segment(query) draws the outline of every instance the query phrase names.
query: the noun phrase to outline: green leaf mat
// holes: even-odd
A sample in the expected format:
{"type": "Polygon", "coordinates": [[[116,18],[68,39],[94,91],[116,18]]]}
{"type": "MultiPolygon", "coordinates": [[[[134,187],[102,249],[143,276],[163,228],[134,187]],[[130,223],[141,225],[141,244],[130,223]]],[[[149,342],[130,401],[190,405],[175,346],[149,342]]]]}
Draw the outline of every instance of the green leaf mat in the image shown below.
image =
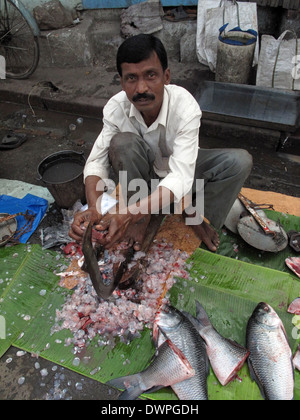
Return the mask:
{"type": "MultiPolygon", "coordinates": [[[[111,337],[108,345],[99,347],[96,337],[80,355],[80,364],[72,346],[65,346],[65,340],[73,335],[67,330],[52,333],[56,309],[60,309],[70,291],[58,287],[58,277],[53,273],[54,269],[61,271],[58,265],[68,263],[56,253],[51,251],[43,251],[39,245],[19,245],[12,248],[0,248],[0,315],[6,319],[6,340],[0,339],[0,357],[12,345],[28,352],[35,353],[39,356],[103,383],[113,378],[138,372],[146,367],[154,352],[150,331],[145,329],[140,338],[133,340],[129,345],[111,337]]],[[[257,304],[261,301],[266,301],[277,311],[285,326],[294,353],[300,340],[293,339],[293,315],[286,313],[287,305],[300,294],[300,281],[294,274],[272,269],[243,261],[221,255],[217,255],[199,248],[189,259],[190,280],[179,279],[169,292],[171,303],[178,308],[195,314],[195,299],[199,300],[205,308],[213,323],[220,333],[245,345],[245,334],[247,322],[257,304]]],[[[251,381],[246,364],[238,375],[240,379],[235,380],[225,387],[220,386],[212,370],[208,379],[209,398],[213,400],[256,400],[261,398],[257,385],[251,381]]],[[[153,394],[148,394],[146,398],[166,400],[177,399],[171,389],[167,388],[153,394]]],[[[295,399],[300,400],[300,373],[295,371],[295,399]]]]}

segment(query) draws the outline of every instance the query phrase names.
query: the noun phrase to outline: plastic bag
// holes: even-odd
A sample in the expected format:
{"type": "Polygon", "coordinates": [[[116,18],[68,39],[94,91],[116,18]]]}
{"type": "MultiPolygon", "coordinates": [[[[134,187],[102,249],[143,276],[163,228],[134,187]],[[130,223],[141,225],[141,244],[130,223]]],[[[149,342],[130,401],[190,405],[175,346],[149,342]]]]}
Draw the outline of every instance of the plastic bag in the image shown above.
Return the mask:
{"type": "Polygon", "coordinates": [[[294,90],[300,90],[300,74],[298,77],[297,70],[299,66],[297,61],[300,60],[300,39],[297,39],[297,35],[292,31],[286,30],[288,31],[283,32],[278,39],[268,35],[262,35],[261,50],[258,64],[256,84],[257,86],[270,87],[281,89],[294,90]],[[288,34],[292,35],[292,39],[286,39],[288,34]]]}
{"type": "MultiPolygon", "coordinates": [[[[41,230],[41,234],[40,236],[43,249],[46,249],[63,244],[65,244],[73,241],[69,234],[68,234],[75,215],[78,211],[82,212],[88,209],[88,205],[83,206],[79,199],[75,203],[71,209],[62,209],[63,220],[62,224],[58,224],[54,226],[51,226],[41,230]]],[[[102,197],[101,206],[101,211],[102,215],[106,214],[107,212],[117,204],[117,200],[112,197],[108,194],[104,193],[102,197]]]]}

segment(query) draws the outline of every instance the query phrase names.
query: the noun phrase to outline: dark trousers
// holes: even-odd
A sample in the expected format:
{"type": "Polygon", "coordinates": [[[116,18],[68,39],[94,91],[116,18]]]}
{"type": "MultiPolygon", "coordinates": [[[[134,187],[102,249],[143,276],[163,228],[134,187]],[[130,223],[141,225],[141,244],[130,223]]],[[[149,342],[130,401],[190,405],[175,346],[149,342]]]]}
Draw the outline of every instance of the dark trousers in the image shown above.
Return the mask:
{"type": "MultiPolygon", "coordinates": [[[[204,179],[204,215],[211,223],[217,229],[222,227],[227,216],[245,181],[248,177],[252,168],[252,157],[246,150],[240,149],[199,149],[196,165],[193,192],[195,192],[196,183],[196,179],[204,179]]],[[[153,165],[155,157],[152,151],[145,141],[139,136],[132,133],[119,133],[113,137],[110,145],[109,154],[111,164],[113,169],[118,177],[119,171],[127,171],[127,177],[128,183],[134,179],[144,179],[150,187],[151,179],[158,178],[153,169],[153,165]]]]}

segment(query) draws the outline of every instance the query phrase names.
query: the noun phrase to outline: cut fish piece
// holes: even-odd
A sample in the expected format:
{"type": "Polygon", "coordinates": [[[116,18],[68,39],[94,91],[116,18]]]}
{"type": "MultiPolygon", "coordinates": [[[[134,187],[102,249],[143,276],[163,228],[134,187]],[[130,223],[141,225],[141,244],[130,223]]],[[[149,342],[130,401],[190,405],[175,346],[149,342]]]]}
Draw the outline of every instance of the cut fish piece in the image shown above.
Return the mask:
{"type": "Polygon", "coordinates": [[[300,278],[300,257],[290,257],[285,260],[286,265],[300,278]]]}

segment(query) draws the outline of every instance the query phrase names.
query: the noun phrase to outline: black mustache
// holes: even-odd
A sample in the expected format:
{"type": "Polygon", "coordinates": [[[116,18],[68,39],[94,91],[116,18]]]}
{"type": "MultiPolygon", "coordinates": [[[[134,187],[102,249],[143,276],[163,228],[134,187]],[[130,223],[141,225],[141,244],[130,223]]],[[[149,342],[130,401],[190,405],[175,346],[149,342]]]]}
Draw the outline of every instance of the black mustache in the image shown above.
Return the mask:
{"type": "Polygon", "coordinates": [[[134,95],[132,99],[133,101],[134,102],[135,102],[141,99],[145,99],[154,100],[155,98],[156,97],[152,94],[145,93],[141,93],[141,94],[138,93],[134,95]]]}

